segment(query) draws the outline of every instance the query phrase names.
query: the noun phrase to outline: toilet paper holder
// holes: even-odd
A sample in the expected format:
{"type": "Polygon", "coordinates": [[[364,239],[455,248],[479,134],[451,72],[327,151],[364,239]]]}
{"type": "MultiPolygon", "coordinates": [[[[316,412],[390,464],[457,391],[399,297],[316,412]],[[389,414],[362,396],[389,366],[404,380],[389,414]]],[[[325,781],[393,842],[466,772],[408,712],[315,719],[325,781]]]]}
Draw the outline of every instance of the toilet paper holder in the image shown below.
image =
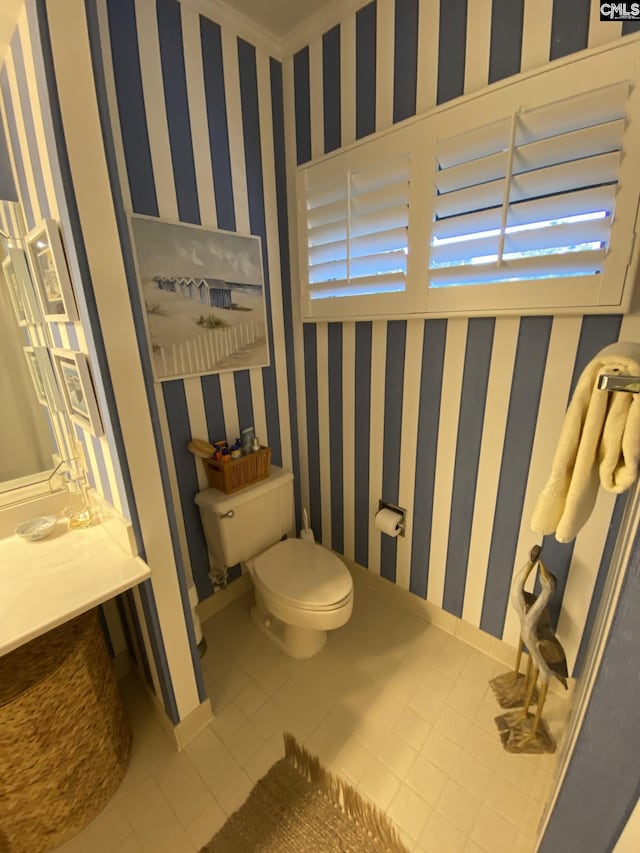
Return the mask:
{"type": "Polygon", "coordinates": [[[383,509],[389,509],[401,515],[401,519],[398,523],[399,533],[400,538],[405,536],[406,518],[407,510],[391,503],[379,499],[378,512],[383,509]]]}

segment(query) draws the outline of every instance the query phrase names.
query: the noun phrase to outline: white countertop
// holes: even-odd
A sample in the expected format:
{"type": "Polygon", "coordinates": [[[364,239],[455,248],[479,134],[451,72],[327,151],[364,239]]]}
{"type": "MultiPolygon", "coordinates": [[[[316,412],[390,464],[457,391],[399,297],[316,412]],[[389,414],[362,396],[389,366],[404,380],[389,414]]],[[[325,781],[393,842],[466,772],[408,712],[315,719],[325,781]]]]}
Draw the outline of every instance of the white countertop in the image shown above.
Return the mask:
{"type": "Polygon", "coordinates": [[[141,559],[126,553],[100,524],[88,528],[69,530],[62,519],[47,539],[34,542],[27,541],[15,535],[0,540],[0,656],[141,582],[150,576],[150,569],[141,559]]]}

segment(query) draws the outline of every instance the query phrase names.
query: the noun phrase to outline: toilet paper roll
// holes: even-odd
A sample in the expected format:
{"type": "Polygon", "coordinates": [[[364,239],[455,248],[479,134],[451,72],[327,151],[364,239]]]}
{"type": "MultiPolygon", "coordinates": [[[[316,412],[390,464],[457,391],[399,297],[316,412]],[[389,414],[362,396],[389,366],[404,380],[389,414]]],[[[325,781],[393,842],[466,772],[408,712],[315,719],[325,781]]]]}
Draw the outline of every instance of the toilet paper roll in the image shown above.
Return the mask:
{"type": "Polygon", "coordinates": [[[384,508],[375,515],[375,527],[382,532],[392,537],[396,537],[401,533],[403,515],[389,508],[384,508]]]}

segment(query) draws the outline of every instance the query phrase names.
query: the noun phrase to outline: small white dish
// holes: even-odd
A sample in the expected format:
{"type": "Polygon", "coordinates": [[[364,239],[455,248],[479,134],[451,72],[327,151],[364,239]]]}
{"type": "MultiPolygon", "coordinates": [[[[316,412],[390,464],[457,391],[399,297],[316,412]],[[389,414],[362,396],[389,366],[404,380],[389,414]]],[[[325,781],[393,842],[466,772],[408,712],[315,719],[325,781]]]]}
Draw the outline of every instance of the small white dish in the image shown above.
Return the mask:
{"type": "Polygon", "coordinates": [[[51,532],[57,521],[57,517],[53,515],[37,517],[26,522],[20,525],[16,528],[15,533],[19,536],[30,541],[35,541],[46,538],[51,532]]]}

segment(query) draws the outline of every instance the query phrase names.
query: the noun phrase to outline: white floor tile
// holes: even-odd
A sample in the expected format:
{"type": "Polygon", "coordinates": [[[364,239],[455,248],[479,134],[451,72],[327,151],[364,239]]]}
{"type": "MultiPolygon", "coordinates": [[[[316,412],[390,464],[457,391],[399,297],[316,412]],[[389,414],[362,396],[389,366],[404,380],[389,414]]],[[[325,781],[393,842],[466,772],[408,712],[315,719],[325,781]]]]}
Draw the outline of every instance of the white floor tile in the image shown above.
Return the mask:
{"type": "Polygon", "coordinates": [[[467,717],[459,713],[448,706],[444,706],[435,723],[434,728],[450,740],[459,746],[463,745],[467,737],[472,724],[471,720],[467,717]]]}
{"type": "Polygon", "coordinates": [[[460,750],[459,746],[436,730],[432,730],[426,740],[421,751],[422,755],[441,769],[446,775],[450,774],[460,750]]]}
{"type": "Polygon", "coordinates": [[[251,717],[267,699],[267,694],[257,685],[251,681],[235,698],[235,703],[245,715],[247,717],[251,717]]]}
{"type": "Polygon", "coordinates": [[[399,777],[394,774],[387,766],[377,759],[374,759],[364,774],[359,784],[359,788],[362,793],[384,810],[386,810],[399,789],[401,783],[399,777]]]}
{"type": "Polygon", "coordinates": [[[168,804],[155,778],[149,778],[143,782],[129,794],[122,804],[122,809],[127,817],[131,825],[134,829],[142,822],[153,812],[163,808],[168,804]]]}
{"type": "Polygon", "coordinates": [[[455,826],[467,836],[471,831],[482,805],[480,800],[475,797],[455,781],[449,778],[436,805],[436,809],[455,826]]]}
{"type": "Polygon", "coordinates": [[[432,729],[431,725],[408,706],[402,712],[399,719],[394,728],[395,732],[416,750],[421,749],[432,729]]]}
{"type": "Polygon", "coordinates": [[[485,798],[489,787],[494,777],[493,772],[487,767],[464,750],[460,750],[453,767],[451,778],[481,801],[485,798]]]}
{"type": "Polygon", "coordinates": [[[117,844],[112,838],[111,840],[112,848],[115,853],[142,853],[143,848],[136,835],[131,834],[117,844]]]}
{"type": "Polygon", "coordinates": [[[218,802],[227,815],[230,815],[238,809],[246,800],[255,782],[242,770],[215,796],[218,802]]]}
{"type": "Polygon", "coordinates": [[[405,778],[417,757],[418,751],[399,735],[392,731],[380,746],[377,753],[377,757],[401,778],[405,778]]]}
{"type": "Polygon", "coordinates": [[[439,799],[449,776],[438,767],[422,755],[419,755],[406,776],[407,783],[431,805],[435,806],[439,799]]]}
{"type": "Polygon", "coordinates": [[[332,767],[334,771],[347,777],[352,783],[357,785],[360,781],[362,777],[374,760],[374,755],[365,745],[354,739],[350,739],[340,750],[332,763],[332,767]]]}
{"type": "MultiPolygon", "coordinates": [[[[377,584],[357,582],[355,614],[345,627],[331,633],[324,651],[309,661],[293,661],[269,644],[252,623],[246,599],[238,599],[203,625],[210,649],[220,649],[219,655],[208,654],[202,662],[215,713],[214,720],[179,754],[158,722],[151,702],[132,677],[127,683],[127,703],[135,736],[131,762],[121,786],[105,811],[58,853],[169,853],[196,853],[244,801],[254,785],[284,753],[282,735],[287,730],[319,756],[327,766],[391,816],[410,853],[533,853],[537,828],[552,781],[556,757],[509,755],[501,746],[493,719],[500,711],[487,681],[506,667],[389,600],[377,584]]],[[[569,707],[562,697],[552,697],[553,725],[559,727],[569,707]]]]}
{"type": "Polygon", "coordinates": [[[282,734],[278,733],[272,736],[254,755],[245,765],[245,771],[254,782],[256,782],[265,775],[272,766],[279,760],[284,757],[284,750],[282,734]]]}
{"type": "Polygon", "coordinates": [[[433,811],[419,839],[419,843],[422,849],[428,853],[462,853],[468,837],[449,821],[439,812],[433,811]]]}
{"type": "Polygon", "coordinates": [[[418,839],[432,812],[432,807],[411,788],[405,784],[400,787],[388,810],[389,815],[399,829],[406,833],[414,842],[418,839]]]}
{"type": "Polygon", "coordinates": [[[258,730],[251,722],[247,721],[232,735],[225,741],[225,745],[237,761],[242,767],[264,744],[264,739],[258,730]]]}
{"type": "Polygon", "coordinates": [[[265,739],[269,738],[277,731],[282,731],[284,716],[281,710],[271,699],[267,699],[251,717],[251,721],[265,739]]]}
{"type": "Polygon", "coordinates": [[[186,829],[187,834],[196,848],[198,850],[208,842],[223,825],[227,818],[226,814],[216,800],[213,800],[207,807],[186,829]]]}
{"type": "Polygon", "coordinates": [[[518,833],[518,828],[485,804],[481,807],[476,821],[471,832],[471,838],[492,853],[512,853],[518,833]]]}

